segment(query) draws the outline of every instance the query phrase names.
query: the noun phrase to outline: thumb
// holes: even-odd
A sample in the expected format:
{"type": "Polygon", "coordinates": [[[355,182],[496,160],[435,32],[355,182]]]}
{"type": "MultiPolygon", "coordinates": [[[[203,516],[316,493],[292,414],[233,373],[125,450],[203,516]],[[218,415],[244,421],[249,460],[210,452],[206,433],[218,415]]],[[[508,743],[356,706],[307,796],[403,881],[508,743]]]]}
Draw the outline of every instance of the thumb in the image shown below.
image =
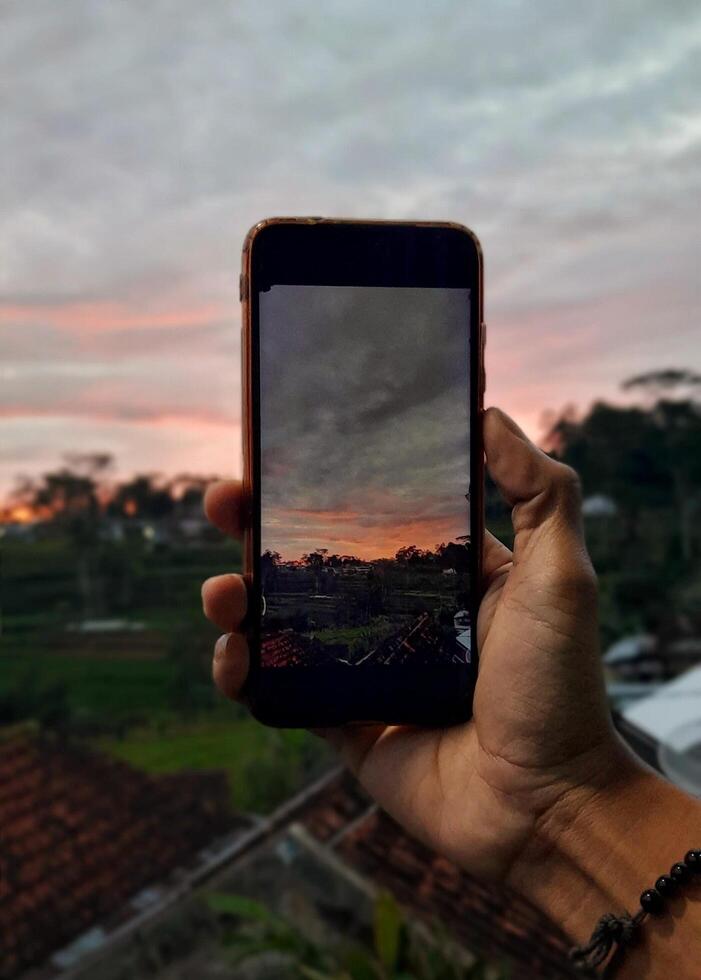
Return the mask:
{"type": "Polygon", "coordinates": [[[581,494],[579,480],[574,470],[550,457],[535,446],[511,418],[498,409],[490,408],[484,413],[483,436],[488,470],[506,501],[513,507],[512,518],[515,533],[514,564],[529,558],[540,561],[566,562],[571,570],[574,563],[591,568],[584,541],[581,511],[581,494]]]}

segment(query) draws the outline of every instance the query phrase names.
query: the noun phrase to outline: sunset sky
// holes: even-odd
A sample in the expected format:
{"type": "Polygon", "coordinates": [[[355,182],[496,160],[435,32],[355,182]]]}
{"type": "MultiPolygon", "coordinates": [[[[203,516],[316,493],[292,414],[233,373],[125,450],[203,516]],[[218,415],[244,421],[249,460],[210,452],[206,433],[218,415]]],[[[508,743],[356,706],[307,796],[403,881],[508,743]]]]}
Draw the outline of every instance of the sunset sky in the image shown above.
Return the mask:
{"type": "Polygon", "coordinates": [[[701,7],[695,2],[598,1],[584,5],[506,0],[380,3],[232,0],[96,3],[91,0],[7,0],[0,13],[0,340],[0,495],[22,474],[57,466],[64,451],[110,451],[122,475],[137,471],[237,474],[241,463],[237,277],[241,240],[251,223],[271,213],[454,219],[472,226],[482,240],[486,258],[487,395],[538,436],[543,411],[620,396],[618,384],[629,375],[665,365],[701,369],[698,205],[701,180],[701,7]]]}
{"type": "Polygon", "coordinates": [[[468,328],[469,290],[457,289],[278,286],[260,294],[262,471],[262,548],[280,552],[288,560],[324,546],[334,553],[369,559],[393,556],[399,548],[412,544],[429,549],[468,533],[466,492],[469,488],[468,328]]]}

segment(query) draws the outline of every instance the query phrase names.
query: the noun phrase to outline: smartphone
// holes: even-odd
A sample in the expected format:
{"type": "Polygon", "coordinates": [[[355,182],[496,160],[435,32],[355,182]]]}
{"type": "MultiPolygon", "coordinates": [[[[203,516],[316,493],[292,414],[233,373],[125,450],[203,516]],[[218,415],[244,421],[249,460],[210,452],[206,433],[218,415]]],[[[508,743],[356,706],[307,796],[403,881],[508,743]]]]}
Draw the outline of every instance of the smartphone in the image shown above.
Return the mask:
{"type": "Polygon", "coordinates": [[[359,221],[318,218],[274,218],[255,224],[245,240],[241,275],[245,524],[244,571],[250,600],[245,625],[252,661],[244,695],[254,715],[266,724],[288,727],[324,727],[357,722],[447,726],[470,717],[478,664],[476,629],[483,530],[483,455],[480,419],[484,392],[481,247],[473,232],[452,223],[359,221]]]}

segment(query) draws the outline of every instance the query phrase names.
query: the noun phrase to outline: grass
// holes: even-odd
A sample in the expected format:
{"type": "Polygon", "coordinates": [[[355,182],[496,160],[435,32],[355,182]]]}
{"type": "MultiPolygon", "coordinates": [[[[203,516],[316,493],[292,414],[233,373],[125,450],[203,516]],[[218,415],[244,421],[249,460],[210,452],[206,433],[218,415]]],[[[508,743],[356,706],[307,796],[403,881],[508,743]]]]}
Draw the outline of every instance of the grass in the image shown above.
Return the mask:
{"type": "Polygon", "coordinates": [[[132,659],[123,657],[95,659],[41,652],[19,653],[0,656],[0,693],[8,693],[33,680],[43,687],[59,683],[66,686],[69,706],[78,714],[101,718],[124,719],[138,717],[151,717],[168,712],[170,695],[169,685],[173,668],[167,660],[132,659]]]}
{"type": "Polygon", "coordinates": [[[306,732],[297,730],[284,731],[265,728],[251,718],[237,715],[237,708],[227,706],[217,719],[175,724],[160,730],[154,727],[131,731],[123,739],[103,739],[99,744],[100,748],[141,769],[153,773],[167,773],[195,769],[199,770],[216,769],[224,770],[228,777],[233,807],[238,810],[267,812],[300,787],[310,770],[319,770],[330,756],[324,744],[306,732]]]}
{"type": "Polygon", "coordinates": [[[316,638],[326,643],[341,643],[350,644],[354,641],[364,638],[368,631],[369,626],[356,626],[358,627],[336,628],[328,628],[316,630],[314,634],[316,638]]]}

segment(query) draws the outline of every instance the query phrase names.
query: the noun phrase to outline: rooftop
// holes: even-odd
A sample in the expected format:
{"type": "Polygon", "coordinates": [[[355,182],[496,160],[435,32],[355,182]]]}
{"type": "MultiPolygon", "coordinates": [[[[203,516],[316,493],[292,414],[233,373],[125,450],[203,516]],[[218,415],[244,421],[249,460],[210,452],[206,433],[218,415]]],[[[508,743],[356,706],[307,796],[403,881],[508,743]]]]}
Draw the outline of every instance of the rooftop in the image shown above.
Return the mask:
{"type": "Polygon", "coordinates": [[[476,879],[413,839],[371,801],[348,773],[343,772],[296,818],[312,835],[370,880],[393,893],[404,906],[418,917],[434,924],[439,921],[470,949],[488,957],[504,958],[513,965],[513,976],[531,980],[561,980],[574,977],[567,954],[571,944],[563,933],[528,902],[509,889],[476,879]]]}
{"type": "Polygon", "coordinates": [[[229,811],[227,783],[222,773],[197,773],[152,777],[117,761],[79,747],[44,738],[19,736],[0,745],[0,979],[5,980],[42,961],[73,938],[119,912],[132,897],[193,857],[196,851],[231,829],[236,822],[229,811]]]}
{"type": "Polygon", "coordinates": [[[479,881],[411,838],[372,802],[346,770],[335,769],[259,822],[230,816],[225,779],[217,774],[186,774],[156,778],[82,748],[45,739],[21,737],[0,746],[0,870],[0,980],[9,980],[33,964],[46,964],[40,975],[104,977],[104,967],[150,923],[170,914],[191,893],[218,874],[226,873],[238,888],[242,881],[241,861],[261,863],[264,848],[301,827],[332,860],[373,887],[390,890],[411,914],[432,924],[439,921],[471,951],[513,964],[512,976],[537,980],[564,980],[573,976],[567,961],[568,939],[529,903],[508,889],[479,881]]]}

